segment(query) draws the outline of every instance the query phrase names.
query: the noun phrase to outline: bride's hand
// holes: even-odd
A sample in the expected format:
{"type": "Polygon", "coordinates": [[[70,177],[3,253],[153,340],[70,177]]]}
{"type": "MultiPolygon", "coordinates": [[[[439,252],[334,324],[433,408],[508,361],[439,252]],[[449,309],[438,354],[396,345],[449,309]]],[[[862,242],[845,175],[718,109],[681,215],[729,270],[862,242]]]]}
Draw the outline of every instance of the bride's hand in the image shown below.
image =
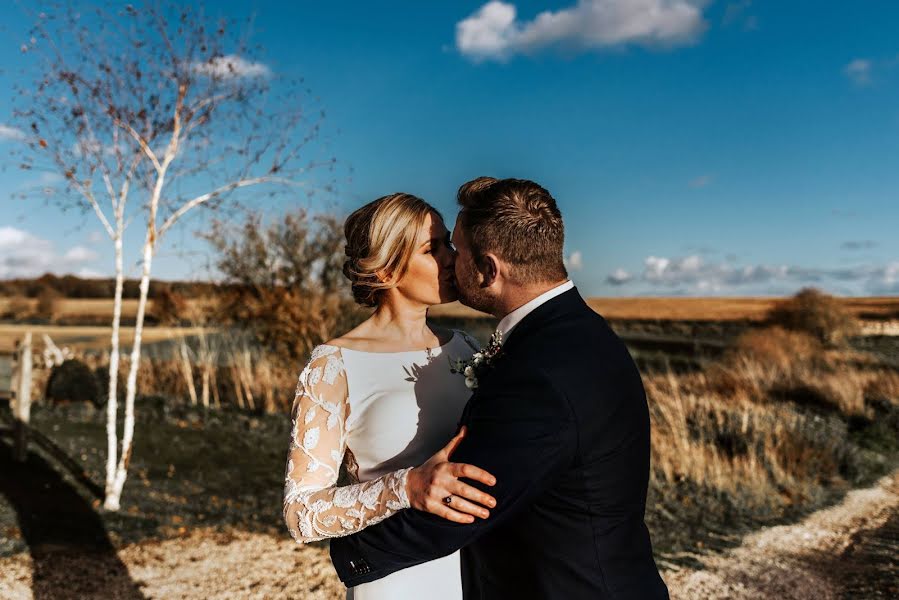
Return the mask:
{"type": "Polygon", "coordinates": [[[422,465],[411,470],[407,475],[406,490],[411,506],[416,509],[431,513],[457,523],[473,523],[475,516],[485,519],[489,517],[489,512],[485,507],[495,507],[496,502],[493,497],[459,480],[460,476],[491,486],[496,483],[495,477],[486,471],[470,464],[456,463],[449,462],[449,458],[466,433],[464,425],[458,434],[443,448],[422,465]],[[449,505],[443,500],[448,497],[452,497],[449,505]]]}

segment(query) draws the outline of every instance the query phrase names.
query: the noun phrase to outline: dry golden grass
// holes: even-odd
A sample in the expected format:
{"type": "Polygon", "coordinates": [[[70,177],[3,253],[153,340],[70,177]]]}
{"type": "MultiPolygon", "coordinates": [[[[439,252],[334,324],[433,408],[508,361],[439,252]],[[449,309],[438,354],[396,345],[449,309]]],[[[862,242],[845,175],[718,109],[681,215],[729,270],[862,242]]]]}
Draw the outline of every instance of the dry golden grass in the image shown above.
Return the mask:
{"type": "Polygon", "coordinates": [[[746,357],[762,364],[771,365],[785,371],[800,363],[808,363],[821,354],[823,349],[816,339],[805,333],[785,330],[779,327],[770,327],[763,329],[752,329],[741,335],[735,342],[732,352],[746,357]]]}
{"type": "Polygon", "coordinates": [[[847,436],[846,425],[851,419],[873,424],[879,417],[875,409],[895,411],[899,404],[899,372],[878,363],[873,357],[842,349],[828,349],[810,335],[774,328],[749,331],[739,338],[723,359],[703,372],[680,374],[649,374],[644,378],[651,409],[653,478],[668,482],[688,481],[755,506],[783,506],[815,499],[855,469],[846,465],[856,459],[847,436]]]}
{"type": "Polygon", "coordinates": [[[722,397],[712,391],[685,385],[681,378],[670,376],[647,377],[646,384],[652,419],[652,478],[669,482],[687,480],[703,488],[724,494],[748,506],[778,507],[809,501],[823,493],[824,487],[841,482],[840,457],[844,452],[845,434],[838,421],[822,420],[801,411],[788,402],[759,402],[746,391],[722,397]]]}
{"type": "Polygon", "coordinates": [[[739,496],[752,505],[777,504],[785,500],[780,494],[779,489],[797,490],[797,478],[791,472],[790,463],[796,464],[796,459],[779,452],[786,434],[799,425],[795,416],[782,408],[757,404],[744,394],[727,398],[688,391],[675,376],[670,375],[647,379],[646,386],[652,417],[652,478],[673,482],[688,480],[700,486],[731,496],[739,496]]]}
{"type": "MultiPolygon", "coordinates": [[[[588,305],[608,319],[705,320],[712,321],[745,320],[762,321],[770,309],[780,302],[782,298],[688,298],[637,297],[633,298],[588,298],[588,305]]],[[[899,297],[841,298],[839,302],[859,318],[896,318],[899,314],[899,297]]],[[[486,316],[479,312],[455,302],[431,309],[431,315],[464,318],[486,316]]]]}
{"type": "MultiPolygon", "coordinates": [[[[198,328],[177,330],[170,328],[157,328],[168,330],[168,335],[159,338],[168,341],[174,339],[175,345],[163,358],[147,351],[142,355],[137,377],[137,387],[141,395],[165,398],[167,402],[219,408],[228,405],[247,410],[263,410],[267,412],[288,411],[292,403],[299,370],[295,365],[285,365],[274,356],[261,353],[248,338],[223,334],[212,337],[198,328]],[[185,340],[186,335],[193,336],[194,340],[189,347],[185,340]]],[[[103,385],[108,377],[108,352],[88,352],[83,344],[73,345],[73,357],[82,362],[95,373],[103,385]]],[[[50,373],[41,360],[35,363],[33,389],[37,395],[46,389],[50,373]]],[[[119,363],[120,393],[130,367],[130,348],[125,348],[119,363]]],[[[36,338],[36,353],[39,357],[44,343],[36,338]]],[[[53,338],[60,347],[65,337],[53,338]]]]}
{"type": "Polygon", "coordinates": [[[873,356],[851,350],[827,348],[807,334],[772,327],[747,332],[738,338],[723,362],[713,366],[707,374],[710,385],[720,393],[747,393],[760,401],[788,397],[794,401],[837,410],[846,417],[869,416],[870,412],[865,399],[877,396],[899,402],[899,375],[892,369],[881,366],[873,356]]]}

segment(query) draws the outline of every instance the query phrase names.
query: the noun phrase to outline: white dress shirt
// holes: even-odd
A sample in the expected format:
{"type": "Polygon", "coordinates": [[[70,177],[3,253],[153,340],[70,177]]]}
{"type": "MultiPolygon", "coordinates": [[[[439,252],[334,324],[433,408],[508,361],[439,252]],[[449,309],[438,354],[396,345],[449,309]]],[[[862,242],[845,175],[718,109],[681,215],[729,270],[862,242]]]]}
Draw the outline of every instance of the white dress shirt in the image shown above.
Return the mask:
{"type": "Polygon", "coordinates": [[[501,333],[503,342],[504,343],[513,330],[521,320],[538,307],[550,300],[574,288],[574,283],[569,280],[547,291],[521,306],[505,316],[499,323],[497,328],[497,332],[501,333]]]}

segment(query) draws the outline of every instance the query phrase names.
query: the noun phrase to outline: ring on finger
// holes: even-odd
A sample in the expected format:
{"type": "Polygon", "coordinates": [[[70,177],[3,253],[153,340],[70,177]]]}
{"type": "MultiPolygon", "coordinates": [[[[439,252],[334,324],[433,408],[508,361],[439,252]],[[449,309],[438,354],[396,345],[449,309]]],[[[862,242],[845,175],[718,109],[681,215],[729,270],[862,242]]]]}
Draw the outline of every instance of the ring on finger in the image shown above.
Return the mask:
{"type": "Polygon", "coordinates": [[[451,495],[444,497],[443,500],[442,500],[444,504],[449,505],[452,503],[453,496],[451,495]]]}

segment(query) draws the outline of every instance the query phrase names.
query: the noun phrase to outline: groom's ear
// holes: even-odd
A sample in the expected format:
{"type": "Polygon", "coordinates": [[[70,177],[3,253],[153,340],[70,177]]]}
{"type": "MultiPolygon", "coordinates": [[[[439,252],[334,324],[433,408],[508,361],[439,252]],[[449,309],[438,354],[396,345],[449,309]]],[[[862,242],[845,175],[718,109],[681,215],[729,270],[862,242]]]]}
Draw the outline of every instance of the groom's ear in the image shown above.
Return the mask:
{"type": "Polygon", "coordinates": [[[499,272],[499,265],[497,257],[493,254],[487,253],[481,258],[481,269],[482,278],[481,287],[485,288],[490,286],[495,282],[499,272]]]}

